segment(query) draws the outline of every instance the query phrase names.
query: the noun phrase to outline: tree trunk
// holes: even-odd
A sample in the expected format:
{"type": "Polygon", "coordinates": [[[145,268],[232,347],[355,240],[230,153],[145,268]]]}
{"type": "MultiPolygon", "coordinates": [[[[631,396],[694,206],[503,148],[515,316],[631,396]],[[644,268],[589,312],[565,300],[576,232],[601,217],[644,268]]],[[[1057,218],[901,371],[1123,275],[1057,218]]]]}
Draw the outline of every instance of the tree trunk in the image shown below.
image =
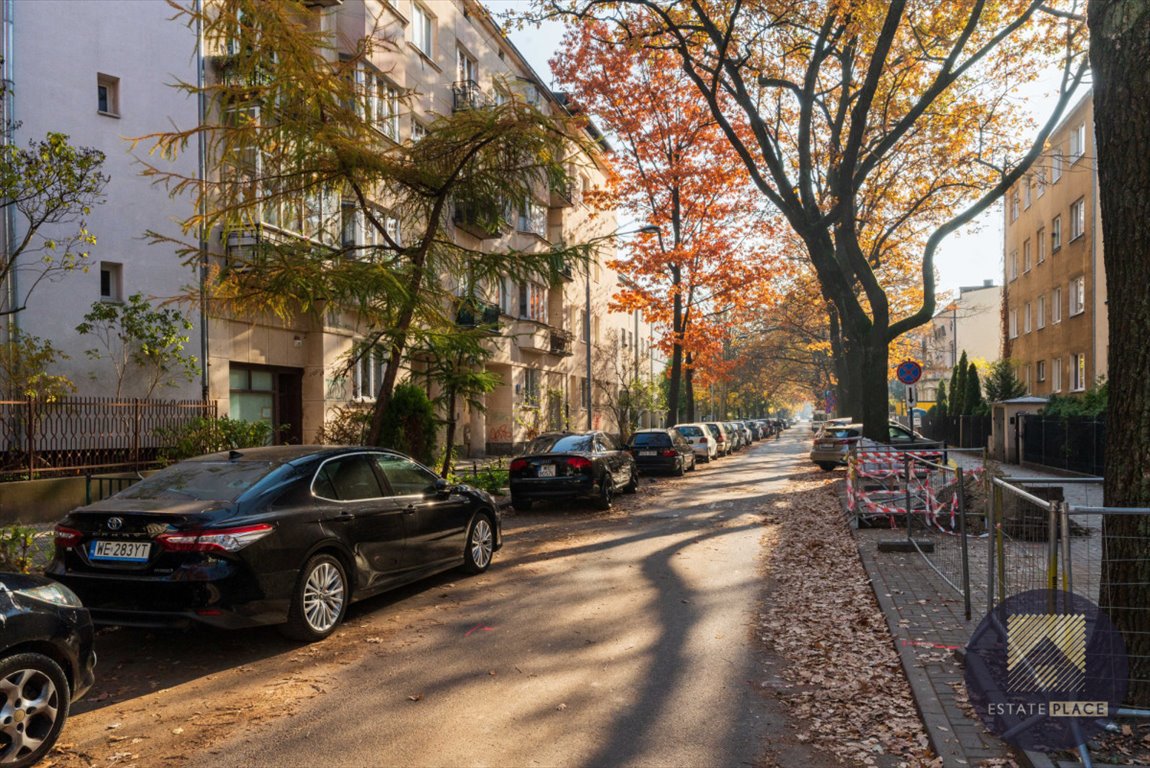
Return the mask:
{"type": "Polygon", "coordinates": [[[447,478],[452,466],[454,436],[456,431],[457,424],[455,414],[455,410],[457,397],[455,388],[451,387],[448,391],[447,406],[447,417],[445,423],[445,453],[442,468],[440,473],[442,477],[447,478]]]}
{"type": "Polygon", "coordinates": [[[889,348],[886,340],[873,331],[862,344],[851,344],[861,362],[860,366],[856,371],[856,384],[854,388],[858,395],[860,411],[856,413],[846,414],[863,421],[863,436],[883,443],[889,440],[889,391],[888,387],[889,373],[889,348]]]}
{"type": "Polygon", "coordinates": [[[696,421],[696,409],[694,388],[693,375],[694,370],[692,365],[688,365],[685,373],[686,403],[687,412],[685,418],[685,422],[692,423],[696,421]]]}
{"type": "MultiPolygon", "coordinates": [[[[1145,0],[1092,0],[1088,7],[1094,89],[1096,148],[1109,314],[1109,372],[1104,500],[1106,506],[1150,507],[1150,374],[1150,268],[1150,151],[1150,50],[1150,3],[1145,0]]],[[[1142,706],[1150,704],[1150,614],[1145,609],[1150,600],[1150,517],[1143,515],[1117,515],[1104,517],[1102,576],[1099,604],[1125,636],[1129,665],[1130,692],[1127,699],[1142,706]]]]}

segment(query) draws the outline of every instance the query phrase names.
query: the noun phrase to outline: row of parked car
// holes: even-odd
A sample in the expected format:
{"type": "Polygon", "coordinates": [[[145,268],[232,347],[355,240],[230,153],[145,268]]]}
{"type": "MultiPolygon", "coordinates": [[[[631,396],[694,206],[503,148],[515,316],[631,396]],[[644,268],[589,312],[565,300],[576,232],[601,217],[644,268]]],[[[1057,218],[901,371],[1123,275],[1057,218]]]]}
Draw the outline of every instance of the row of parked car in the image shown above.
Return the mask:
{"type": "MultiPolygon", "coordinates": [[[[228,629],[276,624],[287,637],[311,643],[334,633],[352,602],[452,569],[481,574],[503,544],[501,505],[487,492],[462,484],[450,484],[414,459],[391,450],[360,447],[280,446],[215,453],[173,464],[107,499],[72,510],[55,528],[55,549],[45,577],[0,573],[0,746],[1,765],[31,766],[47,755],[63,727],[71,704],[93,685],[95,624],[155,627],[200,623],[228,629]]],[[[635,432],[625,447],[603,432],[544,434],[511,462],[510,483],[514,507],[525,509],[538,499],[588,498],[608,507],[616,492],[634,491],[642,474],[660,472],[678,475],[785,428],[783,422],[709,422],[635,432]]]]}
{"type": "MultiPolygon", "coordinates": [[[[862,439],[863,424],[850,417],[840,417],[819,422],[810,453],[810,460],[821,469],[828,472],[845,465],[851,452],[856,449],[862,439]]],[[[937,447],[938,443],[892,420],[887,427],[887,437],[883,444],[902,449],[937,447]]]]}

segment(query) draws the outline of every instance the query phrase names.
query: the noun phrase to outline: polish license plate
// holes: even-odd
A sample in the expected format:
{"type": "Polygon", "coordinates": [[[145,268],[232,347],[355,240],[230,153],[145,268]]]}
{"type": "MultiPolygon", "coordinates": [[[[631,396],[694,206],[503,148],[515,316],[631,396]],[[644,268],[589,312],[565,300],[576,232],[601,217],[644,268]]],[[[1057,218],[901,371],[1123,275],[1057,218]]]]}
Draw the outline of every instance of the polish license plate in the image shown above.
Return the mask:
{"type": "Polygon", "coordinates": [[[656,455],[656,451],[650,450],[652,451],[639,451],[639,455],[642,456],[647,456],[652,457],[656,455]]]}
{"type": "Polygon", "coordinates": [[[133,542],[97,540],[90,543],[89,556],[90,560],[102,560],[132,562],[146,562],[149,558],[151,546],[151,542],[133,542]]]}
{"type": "Polygon", "coordinates": [[[551,464],[547,464],[538,466],[538,477],[556,477],[556,467],[551,464]]]}

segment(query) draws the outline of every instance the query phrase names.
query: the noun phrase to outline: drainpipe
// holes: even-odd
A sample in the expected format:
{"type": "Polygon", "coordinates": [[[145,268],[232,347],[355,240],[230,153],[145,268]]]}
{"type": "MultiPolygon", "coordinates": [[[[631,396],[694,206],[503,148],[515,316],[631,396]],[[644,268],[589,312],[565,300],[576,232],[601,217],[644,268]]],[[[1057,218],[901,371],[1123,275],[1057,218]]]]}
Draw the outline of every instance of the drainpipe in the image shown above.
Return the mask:
{"type": "MultiPolygon", "coordinates": [[[[2,74],[5,91],[0,119],[4,121],[2,128],[3,136],[0,140],[5,144],[12,144],[16,140],[11,130],[14,122],[15,108],[13,67],[14,51],[14,0],[4,0],[3,11],[3,57],[2,74]]],[[[0,235],[0,246],[3,250],[3,257],[7,260],[12,255],[14,220],[11,205],[5,207],[2,225],[3,231],[0,235]]],[[[8,310],[15,310],[19,301],[19,295],[16,269],[10,268],[6,276],[4,291],[8,310]]],[[[13,311],[5,319],[5,334],[8,341],[14,340],[19,334],[19,314],[13,311]]]]}
{"type": "MultiPolygon", "coordinates": [[[[1091,284],[1092,294],[1090,303],[1091,315],[1091,322],[1090,326],[1091,334],[1092,368],[1096,382],[1100,374],[1099,367],[1099,347],[1097,329],[1098,301],[1101,295],[1097,286],[1097,256],[1098,224],[1097,217],[1098,185],[1097,170],[1093,169],[1091,177],[1091,228],[1090,251],[1091,284]]],[[[1092,386],[1094,382],[1088,382],[1087,386],[1092,386]]]]}
{"type": "Polygon", "coordinates": [[[205,59],[203,45],[203,33],[201,11],[201,0],[197,0],[195,6],[197,14],[196,32],[197,36],[196,53],[197,83],[197,115],[199,131],[197,132],[198,172],[198,201],[200,220],[198,237],[200,253],[199,273],[200,313],[201,398],[204,403],[208,402],[210,395],[208,305],[206,293],[208,269],[208,235],[205,222],[206,214],[206,143],[203,130],[206,118],[205,73],[205,59]]]}

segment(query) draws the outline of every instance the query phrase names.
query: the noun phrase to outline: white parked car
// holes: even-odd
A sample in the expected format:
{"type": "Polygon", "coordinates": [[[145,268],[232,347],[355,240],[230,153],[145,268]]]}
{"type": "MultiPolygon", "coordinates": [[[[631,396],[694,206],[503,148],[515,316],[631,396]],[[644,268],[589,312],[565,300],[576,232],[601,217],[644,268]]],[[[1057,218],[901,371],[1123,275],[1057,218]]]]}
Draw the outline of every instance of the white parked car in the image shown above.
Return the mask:
{"type": "Polygon", "coordinates": [[[705,424],[699,423],[676,424],[674,429],[680,433],[691,445],[693,451],[698,459],[709,462],[719,456],[718,443],[705,424]]]}

